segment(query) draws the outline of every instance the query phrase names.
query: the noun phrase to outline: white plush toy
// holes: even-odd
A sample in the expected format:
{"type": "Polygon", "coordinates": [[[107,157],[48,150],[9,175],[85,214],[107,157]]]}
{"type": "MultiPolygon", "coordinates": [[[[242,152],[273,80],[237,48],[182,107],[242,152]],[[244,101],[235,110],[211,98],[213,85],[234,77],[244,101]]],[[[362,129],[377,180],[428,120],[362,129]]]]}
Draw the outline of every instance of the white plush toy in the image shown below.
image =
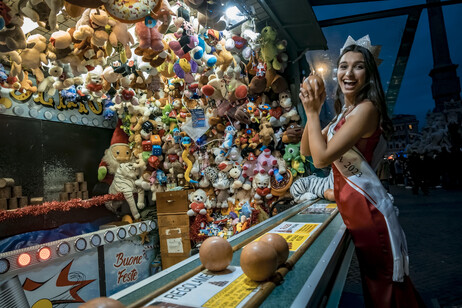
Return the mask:
{"type": "Polygon", "coordinates": [[[207,195],[205,191],[201,189],[199,189],[189,194],[188,198],[191,203],[189,207],[191,207],[190,208],[187,213],[188,216],[196,216],[197,214],[204,215],[207,213],[206,207],[207,208],[211,208],[211,205],[208,199],[207,195]]]}

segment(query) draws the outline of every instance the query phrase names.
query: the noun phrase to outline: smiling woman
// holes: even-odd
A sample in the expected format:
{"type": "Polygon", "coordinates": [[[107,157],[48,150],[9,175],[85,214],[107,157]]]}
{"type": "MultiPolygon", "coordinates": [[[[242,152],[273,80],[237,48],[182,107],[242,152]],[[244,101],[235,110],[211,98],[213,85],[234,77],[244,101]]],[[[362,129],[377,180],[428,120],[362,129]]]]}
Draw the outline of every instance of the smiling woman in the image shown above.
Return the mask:
{"type": "Polygon", "coordinates": [[[423,302],[408,277],[409,271],[407,248],[404,232],[398,222],[391,199],[381,184],[372,166],[381,158],[386,148],[385,136],[391,134],[391,122],[387,115],[384,95],[373,52],[368,36],[356,41],[349,37],[341,52],[337,65],[337,88],[335,102],[336,117],[325,129],[321,130],[319,115],[326,96],[325,89],[317,82],[304,82],[299,95],[307,116],[307,122],[301,142],[301,152],[305,155],[311,155],[315,166],[319,168],[332,164],[334,179],[334,192],[339,211],[354,241],[361,272],[366,307],[424,307],[423,302]]]}

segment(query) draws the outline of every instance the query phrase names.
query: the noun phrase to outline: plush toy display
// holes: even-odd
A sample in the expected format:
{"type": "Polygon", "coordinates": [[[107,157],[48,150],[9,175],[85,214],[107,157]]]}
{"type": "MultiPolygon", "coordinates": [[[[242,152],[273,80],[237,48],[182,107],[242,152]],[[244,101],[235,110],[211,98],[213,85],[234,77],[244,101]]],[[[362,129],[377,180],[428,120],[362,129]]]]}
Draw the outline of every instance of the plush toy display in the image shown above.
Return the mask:
{"type": "MultiPolygon", "coordinates": [[[[145,205],[144,194],[148,194],[149,206],[161,202],[160,192],[188,189],[190,205],[186,215],[190,222],[190,237],[196,245],[211,235],[230,237],[267,218],[273,203],[288,195],[291,184],[314,171],[305,167],[306,161],[299,148],[303,129],[295,100],[293,80],[289,91],[288,75],[284,70],[287,64],[286,44],[270,26],[257,29],[255,20],[249,20],[226,29],[230,19],[225,12],[229,6],[227,1],[186,0],[171,6],[168,0],[123,1],[119,0],[86,1],[38,0],[19,0],[17,7],[0,11],[6,25],[0,32],[0,84],[14,95],[28,95],[34,99],[55,104],[60,112],[84,112],[91,110],[101,126],[111,127],[117,122],[110,145],[105,151],[98,170],[100,193],[123,193],[134,219],[141,217],[139,212],[145,205]],[[21,28],[25,16],[37,21],[40,33],[49,32],[50,38],[38,34],[30,35],[26,41],[21,28]],[[64,7],[66,14],[78,20],[74,27],[62,28],[72,22],[57,14],[64,7]],[[60,30],[55,27],[59,18],[60,30]]],[[[105,204],[111,210],[120,215],[123,208],[117,202],[105,204]]],[[[97,125],[95,120],[87,125],[97,125]]]]}

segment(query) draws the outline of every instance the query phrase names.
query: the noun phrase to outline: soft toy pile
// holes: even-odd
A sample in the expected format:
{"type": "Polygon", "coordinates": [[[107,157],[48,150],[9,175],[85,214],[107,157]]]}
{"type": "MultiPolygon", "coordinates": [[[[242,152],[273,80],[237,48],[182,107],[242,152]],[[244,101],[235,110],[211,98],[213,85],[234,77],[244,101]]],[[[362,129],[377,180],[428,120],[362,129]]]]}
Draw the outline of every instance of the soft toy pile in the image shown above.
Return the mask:
{"type": "Polygon", "coordinates": [[[117,117],[119,121],[116,130],[122,130],[126,137],[126,145],[115,141],[108,150],[98,173],[99,179],[106,182],[111,193],[123,192],[128,199],[134,218],[140,217],[136,207],[145,207],[141,199],[136,204],[132,193],[151,190],[154,202],[157,192],[186,188],[193,189],[190,195],[191,239],[201,241],[210,235],[232,236],[269,217],[272,204],[286,195],[295,178],[308,174],[308,162],[299,150],[302,130],[287,82],[281,75],[287,65],[286,42],[278,39],[275,29],[267,26],[258,34],[249,20],[231,31],[224,31],[226,24],[221,1],[183,1],[189,7],[172,8],[167,1],[142,1],[146,8],[123,7],[123,12],[116,9],[118,1],[101,1],[105,8],[81,8],[66,2],[67,14],[81,16],[75,27],[66,31],[56,31],[48,41],[41,35],[31,36],[26,40],[20,29],[24,15],[54,30],[56,26],[56,15],[63,5],[63,1],[47,0],[34,5],[38,1],[19,1],[18,7],[3,9],[5,26],[0,32],[0,49],[2,58],[9,61],[11,69],[2,75],[1,85],[17,91],[40,91],[45,97],[58,93],[64,102],[81,102],[85,105],[94,100],[105,104],[105,118],[117,117]],[[138,46],[132,50],[134,39],[126,29],[134,24],[138,46]],[[108,56],[119,55],[120,62],[108,63],[108,56]],[[37,85],[26,82],[28,74],[36,77],[37,85]]]}

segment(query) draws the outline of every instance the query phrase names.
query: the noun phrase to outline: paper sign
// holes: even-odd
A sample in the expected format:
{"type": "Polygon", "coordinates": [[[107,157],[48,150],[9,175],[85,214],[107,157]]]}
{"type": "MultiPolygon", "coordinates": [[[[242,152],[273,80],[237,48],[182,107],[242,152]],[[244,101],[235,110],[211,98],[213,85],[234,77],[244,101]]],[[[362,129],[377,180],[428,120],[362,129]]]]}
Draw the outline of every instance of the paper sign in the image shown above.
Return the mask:
{"type": "Polygon", "coordinates": [[[283,222],[278,226],[267,233],[275,233],[281,235],[287,242],[289,246],[289,251],[294,251],[298,250],[303,243],[309,238],[310,238],[314,231],[315,231],[320,227],[321,223],[307,223],[287,222],[283,222]]]}
{"type": "Polygon", "coordinates": [[[259,289],[259,284],[251,280],[245,275],[240,267],[229,266],[225,271],[218,273],[214,273],[206,270],[183,282],[151,301],[148,305],[158,305],[164,307],[240,307],[246,303],[259,289]]]}
{"type": "Polygon", "coordinates": [[[166,240],[167,244],[167,249],[168,253],[184,253],[183,245],[182,242],[182,238],[171,238],[166,240]]]}
{"type": "Polygon", "coordinates": [[[192,118],[192,127],[194,128],[205,127],[205,117],[204,110],[202,109],[193,109],[191,110],[190,110],[192,118]]]}

